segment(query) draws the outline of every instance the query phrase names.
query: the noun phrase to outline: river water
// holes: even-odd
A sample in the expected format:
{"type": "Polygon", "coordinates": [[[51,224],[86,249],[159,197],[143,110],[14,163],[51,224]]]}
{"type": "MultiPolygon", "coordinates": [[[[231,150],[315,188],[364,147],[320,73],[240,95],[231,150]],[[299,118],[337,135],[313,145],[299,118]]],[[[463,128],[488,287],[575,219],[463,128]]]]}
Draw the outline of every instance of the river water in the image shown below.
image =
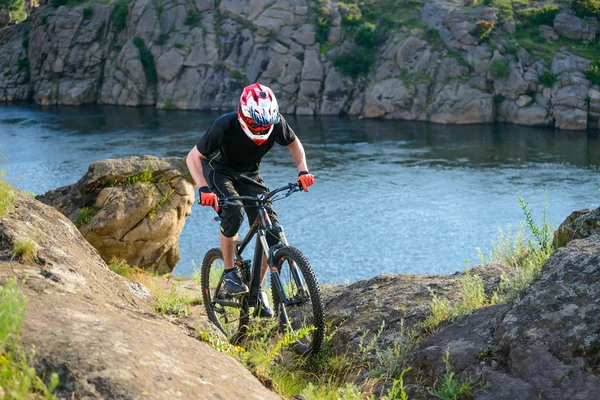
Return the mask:
{"type": "MultiPolygon", "coordinates": [[[[479,263],[476,248],[489,252],[500,228],[515,227],[525,218],[517,200],[522,197],[529,202],[535,219],[540,224],[545,202],[549,222],[557,226],[573,211],[600,206],[600,138],[597,132],[564,132],[507,125],[448,126],[414,122],[290,116],[288,120],[305,146],[309,166],[317,181],[308,193],[299,193],[274,204],[289,241],[305,253],[321,282],[344,283],[385,273],[451,273],[479,263]]],[[[13,186],[39,194],[75,182],[84,175],[90,162],[101,159],[150,154],[160,157],[185,156],[219,113],[164,111],[147,108],[122,108],[97,106],[44,108],[26,104],[0,106],[0,166],[13,186]]],[[[218,224],[212,221],[213,211],[194,205],[180,238],[181,259],[174,271],[175,275],[190,275],[207,250],[218,245],[218,224]]],[[[271,188],[295,180],[295,166],[286,148],[276,146],[263,160],[260,171],[271,188]]],[[[240,233],[248,231],[246,223],[240,233]]]]}

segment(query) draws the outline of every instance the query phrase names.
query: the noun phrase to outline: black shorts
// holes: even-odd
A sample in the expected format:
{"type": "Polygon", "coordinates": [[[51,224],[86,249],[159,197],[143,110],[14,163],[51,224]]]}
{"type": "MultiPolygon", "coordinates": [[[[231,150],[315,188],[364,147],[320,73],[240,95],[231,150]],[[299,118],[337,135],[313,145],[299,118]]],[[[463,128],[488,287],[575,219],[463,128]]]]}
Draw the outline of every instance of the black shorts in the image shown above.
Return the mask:
{"type": "MultiPolygon", "coordinates": [[[[218,198],[237,196],[256,196],[262,193],[269,193],[269,189],[260,175],[259,171],[240,172],[212,164],[205,163],[203,166],[204,175],[211,191],[217,194],[218,198]]],[[[227,237],[232,237],[236,235],[240,227],[244,217],[244,209],[241,201],[236,201],[236,205],[232,205],[220,208],[218,213],[221,218],[221,224],[220,229],[222,234],[227,237]]],[[[266,209],[273,226],[278,226],[278,217],[273,208],[271,201],[266,204],[266,209]]],[[[250,226],[258,215],[258,210],[254,207],[248,207],[246,210],[250,226]]],[[[278,242],[278,236],[275,232],[271,232],[276,236],[267,233],[267,238],[270,246],[278,242]]]]}

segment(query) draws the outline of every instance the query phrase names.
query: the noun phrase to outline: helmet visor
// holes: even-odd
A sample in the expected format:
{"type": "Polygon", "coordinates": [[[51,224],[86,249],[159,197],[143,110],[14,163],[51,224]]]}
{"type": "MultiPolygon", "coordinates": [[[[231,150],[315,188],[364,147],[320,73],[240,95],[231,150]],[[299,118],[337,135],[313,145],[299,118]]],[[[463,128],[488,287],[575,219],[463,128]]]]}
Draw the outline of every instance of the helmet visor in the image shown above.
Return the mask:
{"type": "Polygon", "coordinates": [[[258,135],[265,135],[269,133],[272,127],[272,124],[263,125],[256,122],[250,118],[245,118],[245,120],[246,124],[253,134],[258,135]]]}

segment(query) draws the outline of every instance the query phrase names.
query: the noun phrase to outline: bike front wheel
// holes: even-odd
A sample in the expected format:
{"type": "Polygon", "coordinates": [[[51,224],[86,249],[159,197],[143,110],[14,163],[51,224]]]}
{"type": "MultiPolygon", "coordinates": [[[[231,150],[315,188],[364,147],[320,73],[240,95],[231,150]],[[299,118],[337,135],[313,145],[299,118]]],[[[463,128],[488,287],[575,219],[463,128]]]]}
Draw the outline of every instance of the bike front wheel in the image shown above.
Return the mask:
{"type": "Polygon", "coordinates": [[[286,334],[291,334],[293,341],[292,347],[297,354],[303,355],[314,354],[318,352],[322,345],[324,338],[325,325],[324,320],[324,308],[317,279],[307,259],[298,249],[287,245],[276,252],[274,258],[278,274],[271,274],[271,284],[273,295],[274,308],[280,323],[281,330],[286,334]]]}
{"type": "Polygon", "coordinates": [[[227,293],[223,286],[222,278],[224,267],[224,263],[222,253],[219,248],[213,248],[207,252],[202,262],[201,275],[201,289],[204,303],[208,318],[227,338],[233,344],[237,343],[243,336],[247,328],[249,320],[249,308],[247,296],[233,296],[227,293]]]}

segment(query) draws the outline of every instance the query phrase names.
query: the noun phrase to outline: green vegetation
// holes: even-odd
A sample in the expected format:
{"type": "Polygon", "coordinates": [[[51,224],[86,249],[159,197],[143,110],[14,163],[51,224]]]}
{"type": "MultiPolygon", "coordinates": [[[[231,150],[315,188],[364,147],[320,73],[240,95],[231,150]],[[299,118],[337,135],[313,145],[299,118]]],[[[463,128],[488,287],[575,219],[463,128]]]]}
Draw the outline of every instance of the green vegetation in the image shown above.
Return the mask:
{"type": "Polygon", "coordinates": [[[0,0],[0,12],[9,12],[11,19],[20,22],[25,20],[27,16],[24,9],[25,5],[24,0],[0,0]]]}
{"type": "Polygon", "coordinates": [[[357,50],[357,51],[340,55],[334,60],[333,64],[340,72],[353,78],[359,77],[368,73],[373,62],[375,53],[373,50],[357,50]]]}
{"type": "Polygon", "coordinates": [[[163,46],[166,42],[168,39],[169,35],[163,32],[161,32],[155,43],[160,46],[163,46]]]}
{"type": "Polygon", "coordinates": [[[600,17],[600,1],[596,0],[574,0],[571,4],[572,8],[575,12],[577,16],[582,17],[600,17]]]}
{"type": "Polygon", "coordinates": [[[175,109],[176,107],[175,103],[172,100],[168,99],[170,100],[166,100],[164,104],[164,108],[168,110],[175,109]]]}
{"type": "Polygon", "coordinates": [[[148,182],[146,183],[152,182],[153,178],[153,174],[150,170],[150,165],[147,165],[142,173],[130,176],[125,179],[123,183],[126,185],[131,185],[138,182],[148,182]]]}
{"type": "Polygon", "coordinates": [[[181,49],[185,47],[184,45],[178,42],[177,42],[173,44],[173,48],[177,49],[181,49]]]}
{"type": "Polygon", "coordinates": [[[11,211],[14,205],[14,202],[17,196],[17,192],[6,182],[4,180],[5,172],[0,170],[0,218],[10,211],[11,211]]]}
{"type": "Polygon", "coordinates": [[[552,26],[554,19],[559,12],[559,8],[554,5],[542,5],[544,6],[533,8],[527,8],[519,12],[519,16],[521,20],[521,24],[523,28],[529,27],[533,27],[537,28],[541,25],[545,25],[552,26]]]}
{"type": "Polygon", "coordinates": [[[22,47],[27,50],[29,45],[29,37],[25,37],[22,42],[22,47]]]}
{"type": "Polygon", "coordinates": [[[543,85],[543,86],[551,88],[553,86],[557,79],[555,75],[550,71],[546,70],[539,78],[538,80],[539,84],[543,85]]]}
{"type": "Polygon", "coordinates": [[[584,71],[585,76],[592,84],[596,85],[600,85],[600,61],[595,61],[589,68],[584,71]]]}
{"type": "Polygon", "coordinates": [[[489,64],[488,68],[492,76],[496,79],[500,79],[505,78],[509,76],[509,66],[507,60],[503,58],[501,58],[493,61],[489,64]]]}
{"type": "Polygon", "coordinates": [[[35,253],[36,244],[31,238],[25,237],[18,237],[14,242],[12,246],[11,253],[11,259],[19,261],[25,263],[33,262],[36,258],[36,251],[35,253]]]}
{"type": "Polygon", "coordinates": [[[246,76],[239,71],[235,70],[230,70],[229,72],[229,76],[234,79],[245,80],[246,76]]]}
{"type": "Polygon", "coordinates": [[[18,346],[20,334],[28,300],[19,289],[15,278],[10,278],[4,286],[0,286],[0,392],[2,398],[8,400],[33,399],[41,399],[50,400],[54,399],[52,393],[58,384],[59,380],[57,373],[51,374],[48,385],[38,376],[35,369],[30,366],[32,352],[27,353],[18,346]]]}
{"type": "Polygon", "coordinates": [[[186,316],[190,314],[190,306],[195,305],[202,304],[202,299],[200,294],[195,298],[191,298],[179,295],[176,290],[175,286],[171,286],[169,290],[165,291],[161,290],[155,290],[156,297],[155,312],[165,315],[180,317],[186,316]]]}
{"type": "Polygon", "coordinates": [[[91,206],[89,207],[82,207],[79,211],[78,217],[76,219],[75,224],[78,228],[89,223],[94,216],[99,212],[101,208],[99,207],[91,206]]]}
{"type": "Polygon", "coordinates": [[[449,351],[447,348],[446,354],[444,358],[446,369],[445,375],[442,378],[440,385],[432,390],[430,390],[430,393],[439,399],[446,400],[454,400],[468,398],[472,390],[471,384],[467,381],[459,381],[456,377],[451,365],[449,362],[449,351]]]}
{"type": "Polygon", "coordinates": [[[493,29],[494,28],[494,24],[495,23],[484,20],[480,20],[476,22],[476,27],[475,32],[474,34],[478,41],[479,42],[481,42],[486,39],[493,29]]]}
{"type": "Polygon", "coordinates": [[[107,266],[113,272],[126,278],[131,279],[137,272],[137,268],[127,263],[125,260],[113,257],[110,262],[107,266]]]}
{"type": "Polygon", "coordinates": [[[554,228],[548,223],[546,218],[547,212],[545,204],[542,213],[541,226],[535,223],[529,203],[519,197],[519,204],[525,214],[525,220],[520,225],[517,233],[513,236],[510,225],[504,230],[500,229],[497,242],[492,241],[492,250],[487,257],[478,248],[478,256],[482,264],[496,263],[506,265],[514,269],[502,275],[499,288],[494,295],[492,301],[494,303],[503,303],[515,298],[521,290],[526,288],[536,279],[542,267],[554,250],[552,239],[554,228]]]}
{"type": "Polygon", "coordinates": [[[83,9],[83,20],[89,20],[92,18],[93,14],[93,10],[91,6],[85,6],[83,9]]]}
{"type": "Polygon", "coordinates": [[[187,11],[186,17],[184,21],[184,25],[189,26],[197,26],[200,20],[200,16],[199,13],[195,10],[190,8],[187,11]]]}
{"type": "Polygon", "coordinates": [[[388,400],[409,400],[405,390],[403,379],[404,374],[411,370],[411,367],[403,370],[398,378],[394,380],[392,388],[388,389],[387,396],[388,400]]]}
{"type": "Polygon", "coordinates": [[[174,189],[170,189],[168,193],[164,195],[160,201],[155,205],[153,207],[149,213],[148,215],[150,219],[154,219],[157,213],[172,195],[173,194],[175,190],[174,189]]]}
{"type": "Polygon", "coordinates": [[[111,18],[113,25],[117,32],[122,31],[126,26],[129,9],[129,0],[119,0],[116,4],[112,14],[111,18]]]}
{"type": "Polygon", "coordinates": [[[154,59],[152,54],[146,45],[143,39],[136,35],[133,40],[134,45],[137,47],[140,53],[140,60],[144,69],[145,75],[148,82],[151,86],[156,87],[158,80],[154,59]]]}

